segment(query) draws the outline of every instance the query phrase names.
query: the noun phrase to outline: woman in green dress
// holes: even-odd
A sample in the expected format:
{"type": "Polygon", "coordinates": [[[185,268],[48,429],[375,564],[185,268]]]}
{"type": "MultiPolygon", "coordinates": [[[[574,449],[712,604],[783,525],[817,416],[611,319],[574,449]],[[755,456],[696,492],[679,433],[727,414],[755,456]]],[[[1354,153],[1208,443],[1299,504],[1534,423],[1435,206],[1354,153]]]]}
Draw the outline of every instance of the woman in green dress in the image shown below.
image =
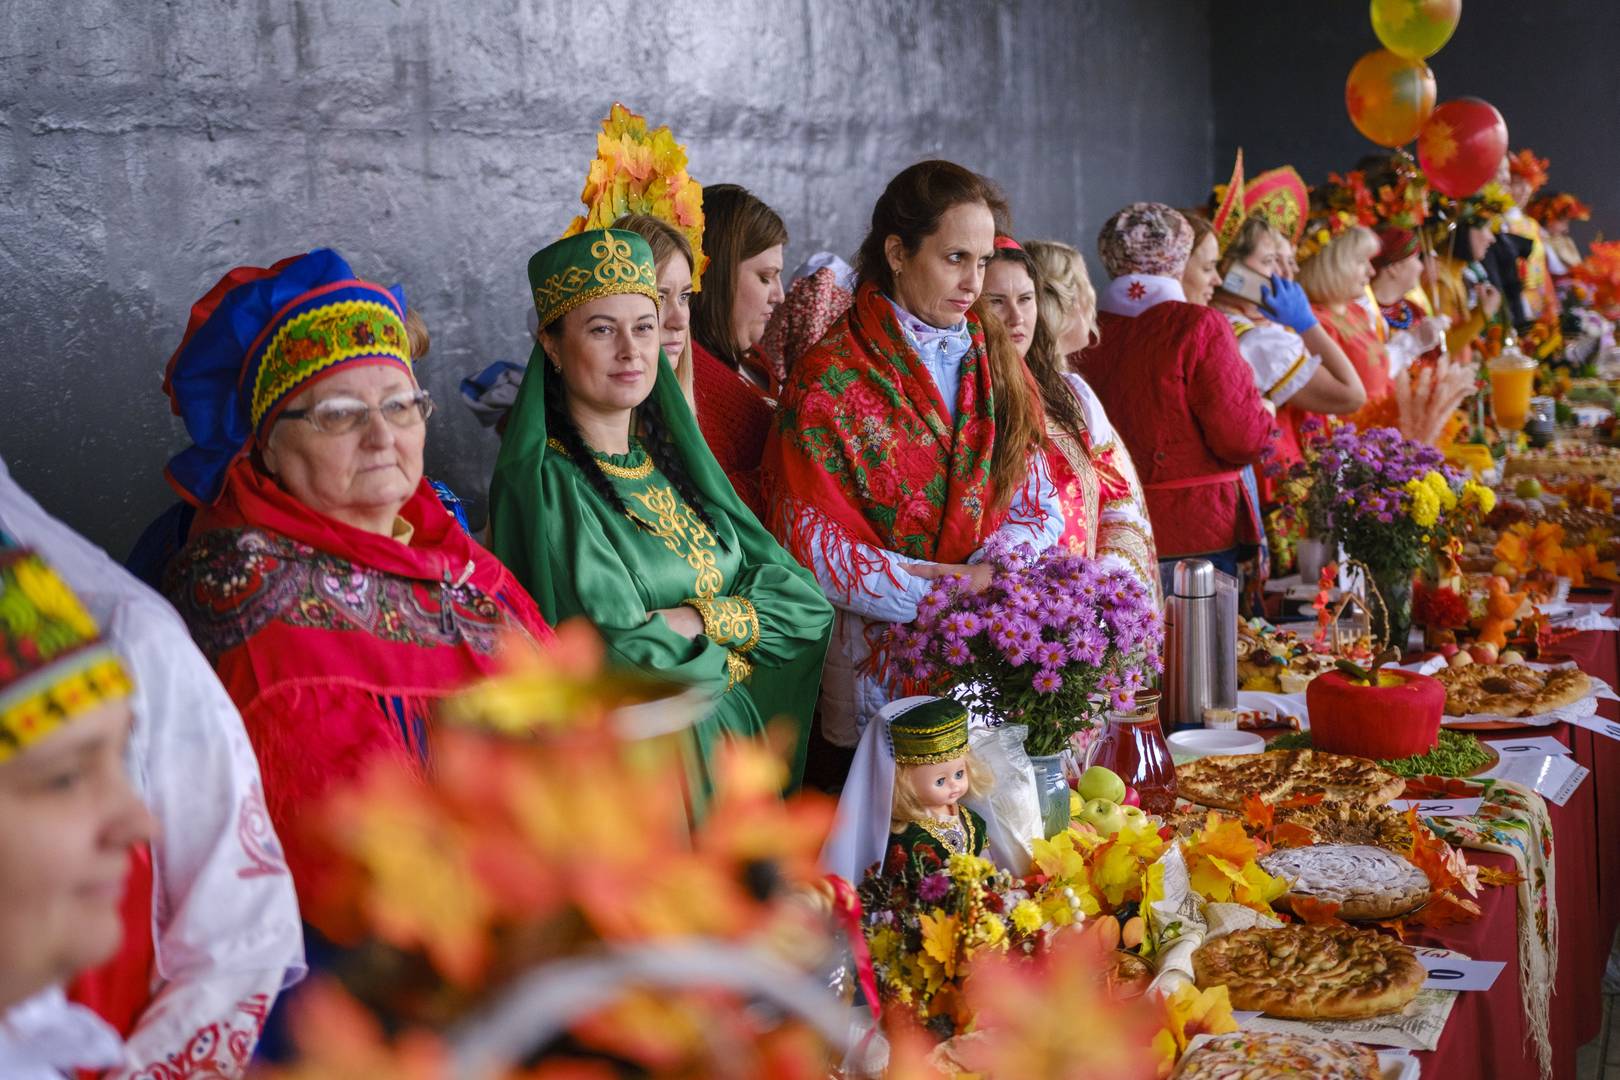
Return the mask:
{"type": "Polygon", "coordinates": [[[711,713],[695,727],[695,798],[701,803],[714,757],[726,739],[760,737],[766,721],[785,716],[798,726],[792,781],[797,785],[833,612],[812,575],[791,558],[743,505],[707,447],[659,345],[658,296],[653,256],[644,238],[632,232],[605,228],[565,238],[536,253],[528,267],[541,329],[507,429],[490,489],[492,548],[536,599],[550,622],[584,614],[603,635],[613,663],[676,679],[714,696],[711,713]]]}

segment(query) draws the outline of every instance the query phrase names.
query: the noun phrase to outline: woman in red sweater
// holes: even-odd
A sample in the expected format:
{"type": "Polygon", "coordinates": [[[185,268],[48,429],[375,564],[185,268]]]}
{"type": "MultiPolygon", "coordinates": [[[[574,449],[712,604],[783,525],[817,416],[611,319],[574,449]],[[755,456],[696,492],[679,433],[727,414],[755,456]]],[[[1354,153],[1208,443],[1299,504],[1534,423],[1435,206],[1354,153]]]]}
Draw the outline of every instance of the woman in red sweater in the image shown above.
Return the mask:
{"type": "Polygon", "coordinates": [[[776,387],[770,385],[769,368],[752,352],[763,336],[771,314],[784,297],[781,275],[788,234],[779,214],[741,186],[721,183],[704,188],[704,246],[710,258],[699,292],[692,295],[692,379],[697,421],[707,444],[743,502],[758,516],[763,517],[759,470],[764,443],[774,418],[776,387]]]}
{"type": "Polygon", "coordinates": [[[1098,396],[1136,465],[1144,488],[1158,554],[1163,562],[1194,555],[1206,557],[1231,575],[1260,538],[1258,511],[1241,480],[1242,467],[1261,462],[1276,435],[1273,418],[1262,402],[1227,320],[1215,310],[1186,302],[1180,279],[1192,245],[1193,228],[1174,208],[1158,203],[1135,203],[1108,220],[1099,236],[1099,254],[1112,279],[1099,302],[1099,340],[1081,354],[1081,373],[1098,396]]]}

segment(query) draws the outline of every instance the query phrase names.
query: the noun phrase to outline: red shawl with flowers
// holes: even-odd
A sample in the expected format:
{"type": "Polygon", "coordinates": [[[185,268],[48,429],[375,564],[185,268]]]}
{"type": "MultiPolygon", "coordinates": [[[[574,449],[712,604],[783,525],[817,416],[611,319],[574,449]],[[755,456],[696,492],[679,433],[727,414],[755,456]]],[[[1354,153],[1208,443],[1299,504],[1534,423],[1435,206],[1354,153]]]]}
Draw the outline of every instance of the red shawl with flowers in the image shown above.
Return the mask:
{"type": "Polygon", "coordinates": [[[308,509],[244,459],[232,464],[218,504],[200,513],[189,542],[170,567],[165,589],[241,712],[262,771],[267,802],[301,894],[316,867],[298,819],[336,782],[357,774],[375,754],[421,755],[432,705],[437,699],[498,671],[501,640],[514,631],[544,641],[552,636],[532,600],[498,560],[469,537],[443,508],[425,479],[399,514],[414,530],[409,543],[359,530],[308,509]]]}
{"type": "Polygon", "coordinates": [[[934,379],[905,338],[892,307],[874,284],[862,284],[848,314],[791,369],[763,460],[772,530],[804,565],[811,565],[811,549],[818,546],[835,583],[850,592],[866,567],[853,565],[827,542],[838,535],[924,561],[958,563],[966,560],[998,522],[989,519],[987,508],[994,500],[990,479],[995,433],[990,369],[982,329],[971,313],[968,317],[973,344],[963,360],[954,426],[934,379]]]}

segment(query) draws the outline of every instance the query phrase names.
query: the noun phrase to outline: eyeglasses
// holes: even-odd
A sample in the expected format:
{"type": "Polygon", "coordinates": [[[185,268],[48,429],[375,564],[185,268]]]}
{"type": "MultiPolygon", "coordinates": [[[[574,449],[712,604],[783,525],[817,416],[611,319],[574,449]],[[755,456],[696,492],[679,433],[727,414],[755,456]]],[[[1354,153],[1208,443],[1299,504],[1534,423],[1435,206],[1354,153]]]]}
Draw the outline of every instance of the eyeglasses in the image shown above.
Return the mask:
{"type": "Polygon", "coordinates": [[[336,435],[350,434],[360,430],[368,423],[372,412],[377,411],[393,427],[408,428],[424,422],[433,414],[434,404],[427,390],[419,390],[413,393],[391,397],[375,407],[357,399],[345,397],[329,398],[308,409],[288,409],[279,413],[278,420],[305,420],[322,433],[336,435]]]}

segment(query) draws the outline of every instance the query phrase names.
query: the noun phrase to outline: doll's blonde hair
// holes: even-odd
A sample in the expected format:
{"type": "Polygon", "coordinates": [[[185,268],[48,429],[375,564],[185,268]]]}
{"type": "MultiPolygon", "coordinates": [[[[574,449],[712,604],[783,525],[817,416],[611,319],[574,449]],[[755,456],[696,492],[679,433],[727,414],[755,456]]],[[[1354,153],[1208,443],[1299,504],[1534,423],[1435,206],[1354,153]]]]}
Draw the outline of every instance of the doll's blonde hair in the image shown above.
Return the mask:
{"type": "MultiPolygon", "coordinates": [[[[902,832],[907,824],[927,816],[911,785],[904,782],[908,769],[929,767],[925,765],[902,765],[897,762],[891,804],[891,833],[902,832]]],[[[987,794],[993,782],[993,776],[988,767],[979,762],[972,750],[968,748],[963,755],[968,782],[967,797],[979,798],[987,794]]]]}

